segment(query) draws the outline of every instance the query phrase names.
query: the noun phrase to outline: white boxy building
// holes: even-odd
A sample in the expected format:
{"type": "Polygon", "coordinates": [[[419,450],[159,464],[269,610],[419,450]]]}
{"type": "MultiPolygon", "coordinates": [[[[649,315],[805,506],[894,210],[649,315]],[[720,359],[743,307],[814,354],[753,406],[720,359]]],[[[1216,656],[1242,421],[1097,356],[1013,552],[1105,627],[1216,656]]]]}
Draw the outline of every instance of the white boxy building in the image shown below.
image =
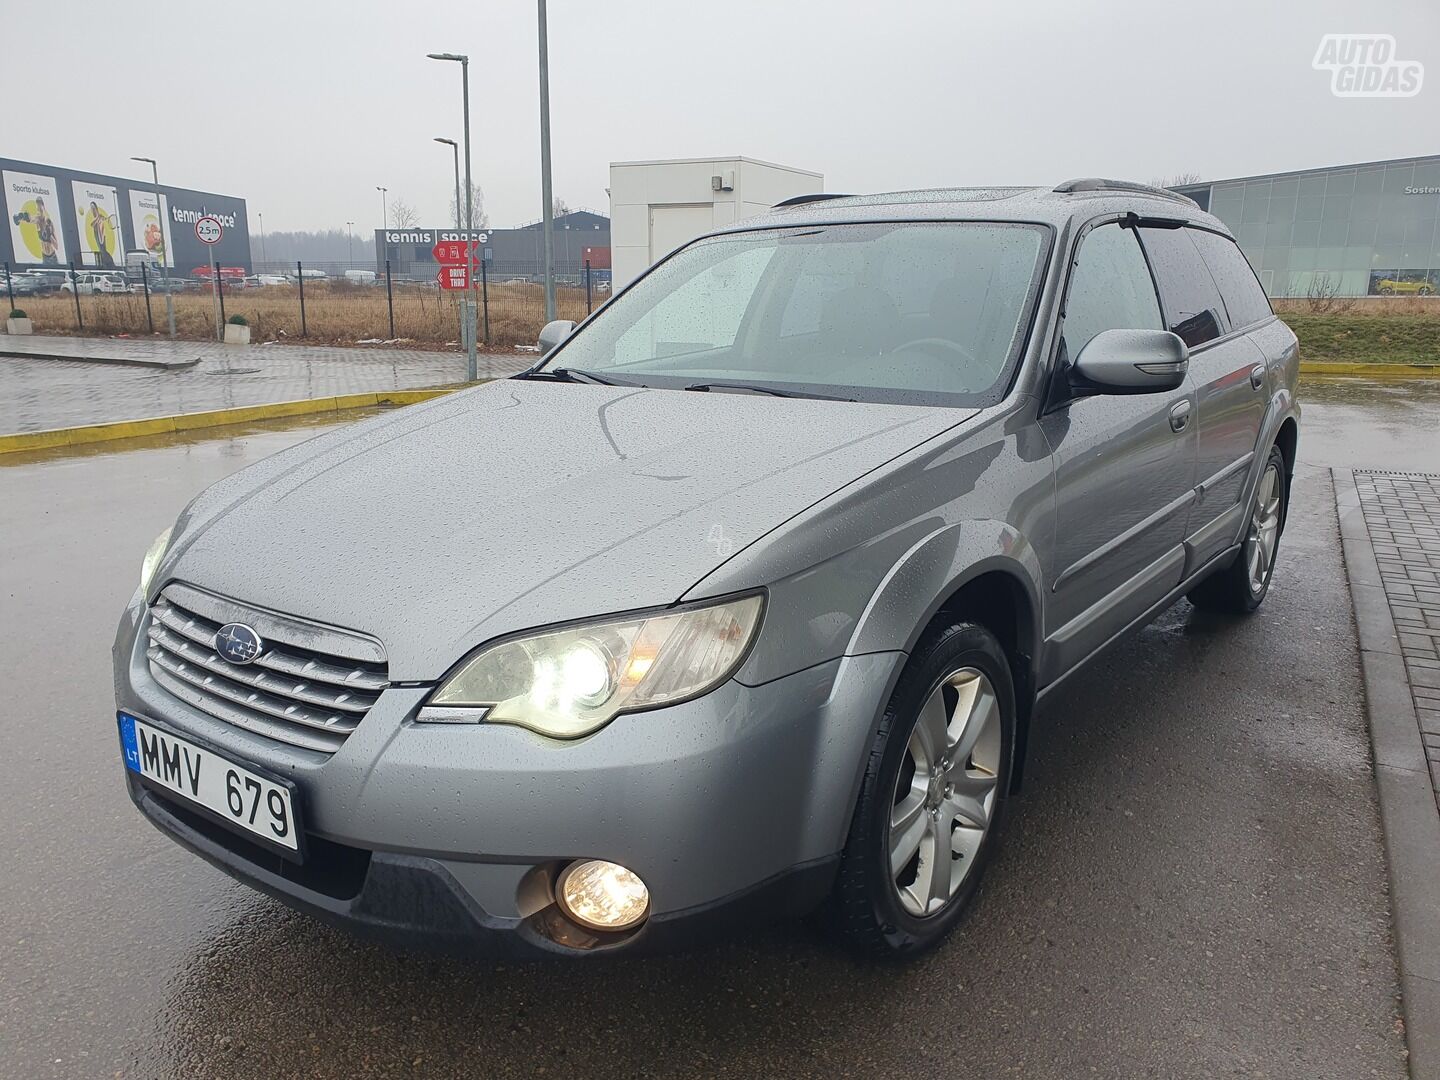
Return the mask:
{"type": "Polygon", "coordinates": [[[823,192],[825,178],[819,173],[741,157],[721,157],[611,163],[610,172],[612,275],[615,289],[628,283],[656,261],[695,237],[767,210],[776,203],[795,196],[823,192]]]}

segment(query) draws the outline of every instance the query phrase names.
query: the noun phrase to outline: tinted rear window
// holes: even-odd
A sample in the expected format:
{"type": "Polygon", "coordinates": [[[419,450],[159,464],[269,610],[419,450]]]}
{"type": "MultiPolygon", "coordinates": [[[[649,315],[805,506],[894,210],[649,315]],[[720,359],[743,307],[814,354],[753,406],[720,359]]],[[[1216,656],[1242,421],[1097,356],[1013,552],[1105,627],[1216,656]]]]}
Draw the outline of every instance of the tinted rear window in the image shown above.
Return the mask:
{"type": "Polygon", "coordinates": [[[1220,291],[1232,328],[1243,328],[1270,317],[1272,312],[1269,302],[1250,265],[1236,243],[1221,235],[1201,230],[1187,230],[1204,258],[1220,291]]]}
{"type": "Polygon", "coordinates": [[[1167,328],[1179,336],[1192,348],[1205,344],[1227,332],[1223,302],[1207,267],[1191,238],[1191,229],[1140,228],[1142,240],[1155,272],[1165,313],[1167,328]]]}

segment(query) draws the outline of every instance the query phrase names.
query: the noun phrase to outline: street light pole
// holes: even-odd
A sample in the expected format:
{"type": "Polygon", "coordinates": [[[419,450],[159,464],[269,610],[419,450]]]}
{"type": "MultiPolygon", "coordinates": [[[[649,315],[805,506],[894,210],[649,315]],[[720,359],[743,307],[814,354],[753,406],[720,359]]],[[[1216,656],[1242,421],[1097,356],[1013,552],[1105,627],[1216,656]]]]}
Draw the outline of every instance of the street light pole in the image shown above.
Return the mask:
{"type": "Polygon", "coordinates": [[[550,122],[548,75],[548,44],[546,0],[538,0],[539,38],[540,122],[543,216],[545,320],[549,322],[556,318],[554,270],[554,243],[553,200],[551,169],[550,122]]]}
{"type": "MultiPolygon", "coordinates": [[[[152,168],[152,175],[156,199],[156,211],[160,232],[162,252],[161,267],[162,287],[165,298],[167,316],[168,334],[171,339],[176,338],[176,328],[174,306],[168,278],[168,263],[171,251],[165,241],[166,230],[162,200],[158,178],[158,166],[155,159],[144,157],[132,157],[131,160],[150,164],[152,168]]],[[[139,239],[143,247],[143,235],[139,239]]]]}
{"type": "Polygon", "coordinates": [[[347,234],[348,256],[348,260],[353,266],[353,235],[351,229],[355,223],[352,221],[347,221],[347,234]]]}
{"type": "MultiPolygon", "coordinates": [[[[474,244],[473,187],[471,164],[470,110],[468,83],[468,55],[445,53],[430,53],[427,58],[438,60],[459,62],[462,68],[463,134],[465,166],[465,224],[467,244],[474,244]]],[[[477,378],[475,302],[474,258],[469,261],[470,279],[470,292],[465,339],[467,346],[467,379],[473,381],[477,378]]],[[[480,253],[483,260],[483,247],[480,253]]]]}
{"type": "Polygon", "coordinates": [[[377,185],[376,190],[382,193],[382,231],[388,229],[388,211],[386,199],[387,188],[377,185]]]}
{"type": "Polygon", "coordinates": [[[265,247],[265,233],[263,221],[263,212],[258,213],[260,229],[260,237],[262,253],[262,263],[268,263],[265,247]]]}
{"type": "Polygon", "coordinates": [[[448,145],[452,148],[454,163],[455,204],[455,227],[458,232],[462,227],[459,152],[459,148],[455,140],[439,137],[435,137],[434,142],[448,145]]]}

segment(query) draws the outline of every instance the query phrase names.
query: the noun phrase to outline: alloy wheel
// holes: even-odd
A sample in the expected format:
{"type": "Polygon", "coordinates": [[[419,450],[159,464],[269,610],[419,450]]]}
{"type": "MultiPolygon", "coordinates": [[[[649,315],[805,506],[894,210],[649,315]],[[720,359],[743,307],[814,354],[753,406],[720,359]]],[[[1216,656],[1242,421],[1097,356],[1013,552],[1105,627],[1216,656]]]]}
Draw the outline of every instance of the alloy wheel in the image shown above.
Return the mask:
{"type": "Polygon", "coordinates": [[[1281,503],[1281,481],[1278,467],[1272,462],[1266,469],[1258,485],[1246,541],[1245,555],[1251,593],[1259,593],[1264,587],[1274,560],[1279,534],[1281,503]]]}
{"type": "Polygon", "coordinates": [[[925,700],[907,745],[894,790],[887,844],[893,883],[904,910],[914,917],[933,916],[945,908],[968,876],[994,816],[1002,749],[1000,705],[989,679],[977,669],[966,667],[941,679],[925,700]]]}

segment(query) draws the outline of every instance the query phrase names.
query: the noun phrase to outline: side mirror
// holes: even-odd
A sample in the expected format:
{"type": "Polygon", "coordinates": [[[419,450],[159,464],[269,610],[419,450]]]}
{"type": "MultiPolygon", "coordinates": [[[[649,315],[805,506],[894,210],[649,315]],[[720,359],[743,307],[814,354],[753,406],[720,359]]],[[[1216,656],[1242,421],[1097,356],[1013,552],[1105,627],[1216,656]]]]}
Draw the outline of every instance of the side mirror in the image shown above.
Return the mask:
{"type": "Polygon", "coordinates": [[[1072,365],[1071,378],[1076,389],[1111,394],[1130,394],[1162,392],[1176,389],[1184,382],[1188,368],[1188,348],[1179,336],[1168,331],[1148,329],[1111,329],[1099,333],[1084,346],[1072,365]]]}
{"type": "Polygon", "coordinates": [[[576,324],[570,320],[552,320],[543,327],[539,335],[538,342],[540,356],[546,355],[565,340],[573,330],[576,324]]]}

